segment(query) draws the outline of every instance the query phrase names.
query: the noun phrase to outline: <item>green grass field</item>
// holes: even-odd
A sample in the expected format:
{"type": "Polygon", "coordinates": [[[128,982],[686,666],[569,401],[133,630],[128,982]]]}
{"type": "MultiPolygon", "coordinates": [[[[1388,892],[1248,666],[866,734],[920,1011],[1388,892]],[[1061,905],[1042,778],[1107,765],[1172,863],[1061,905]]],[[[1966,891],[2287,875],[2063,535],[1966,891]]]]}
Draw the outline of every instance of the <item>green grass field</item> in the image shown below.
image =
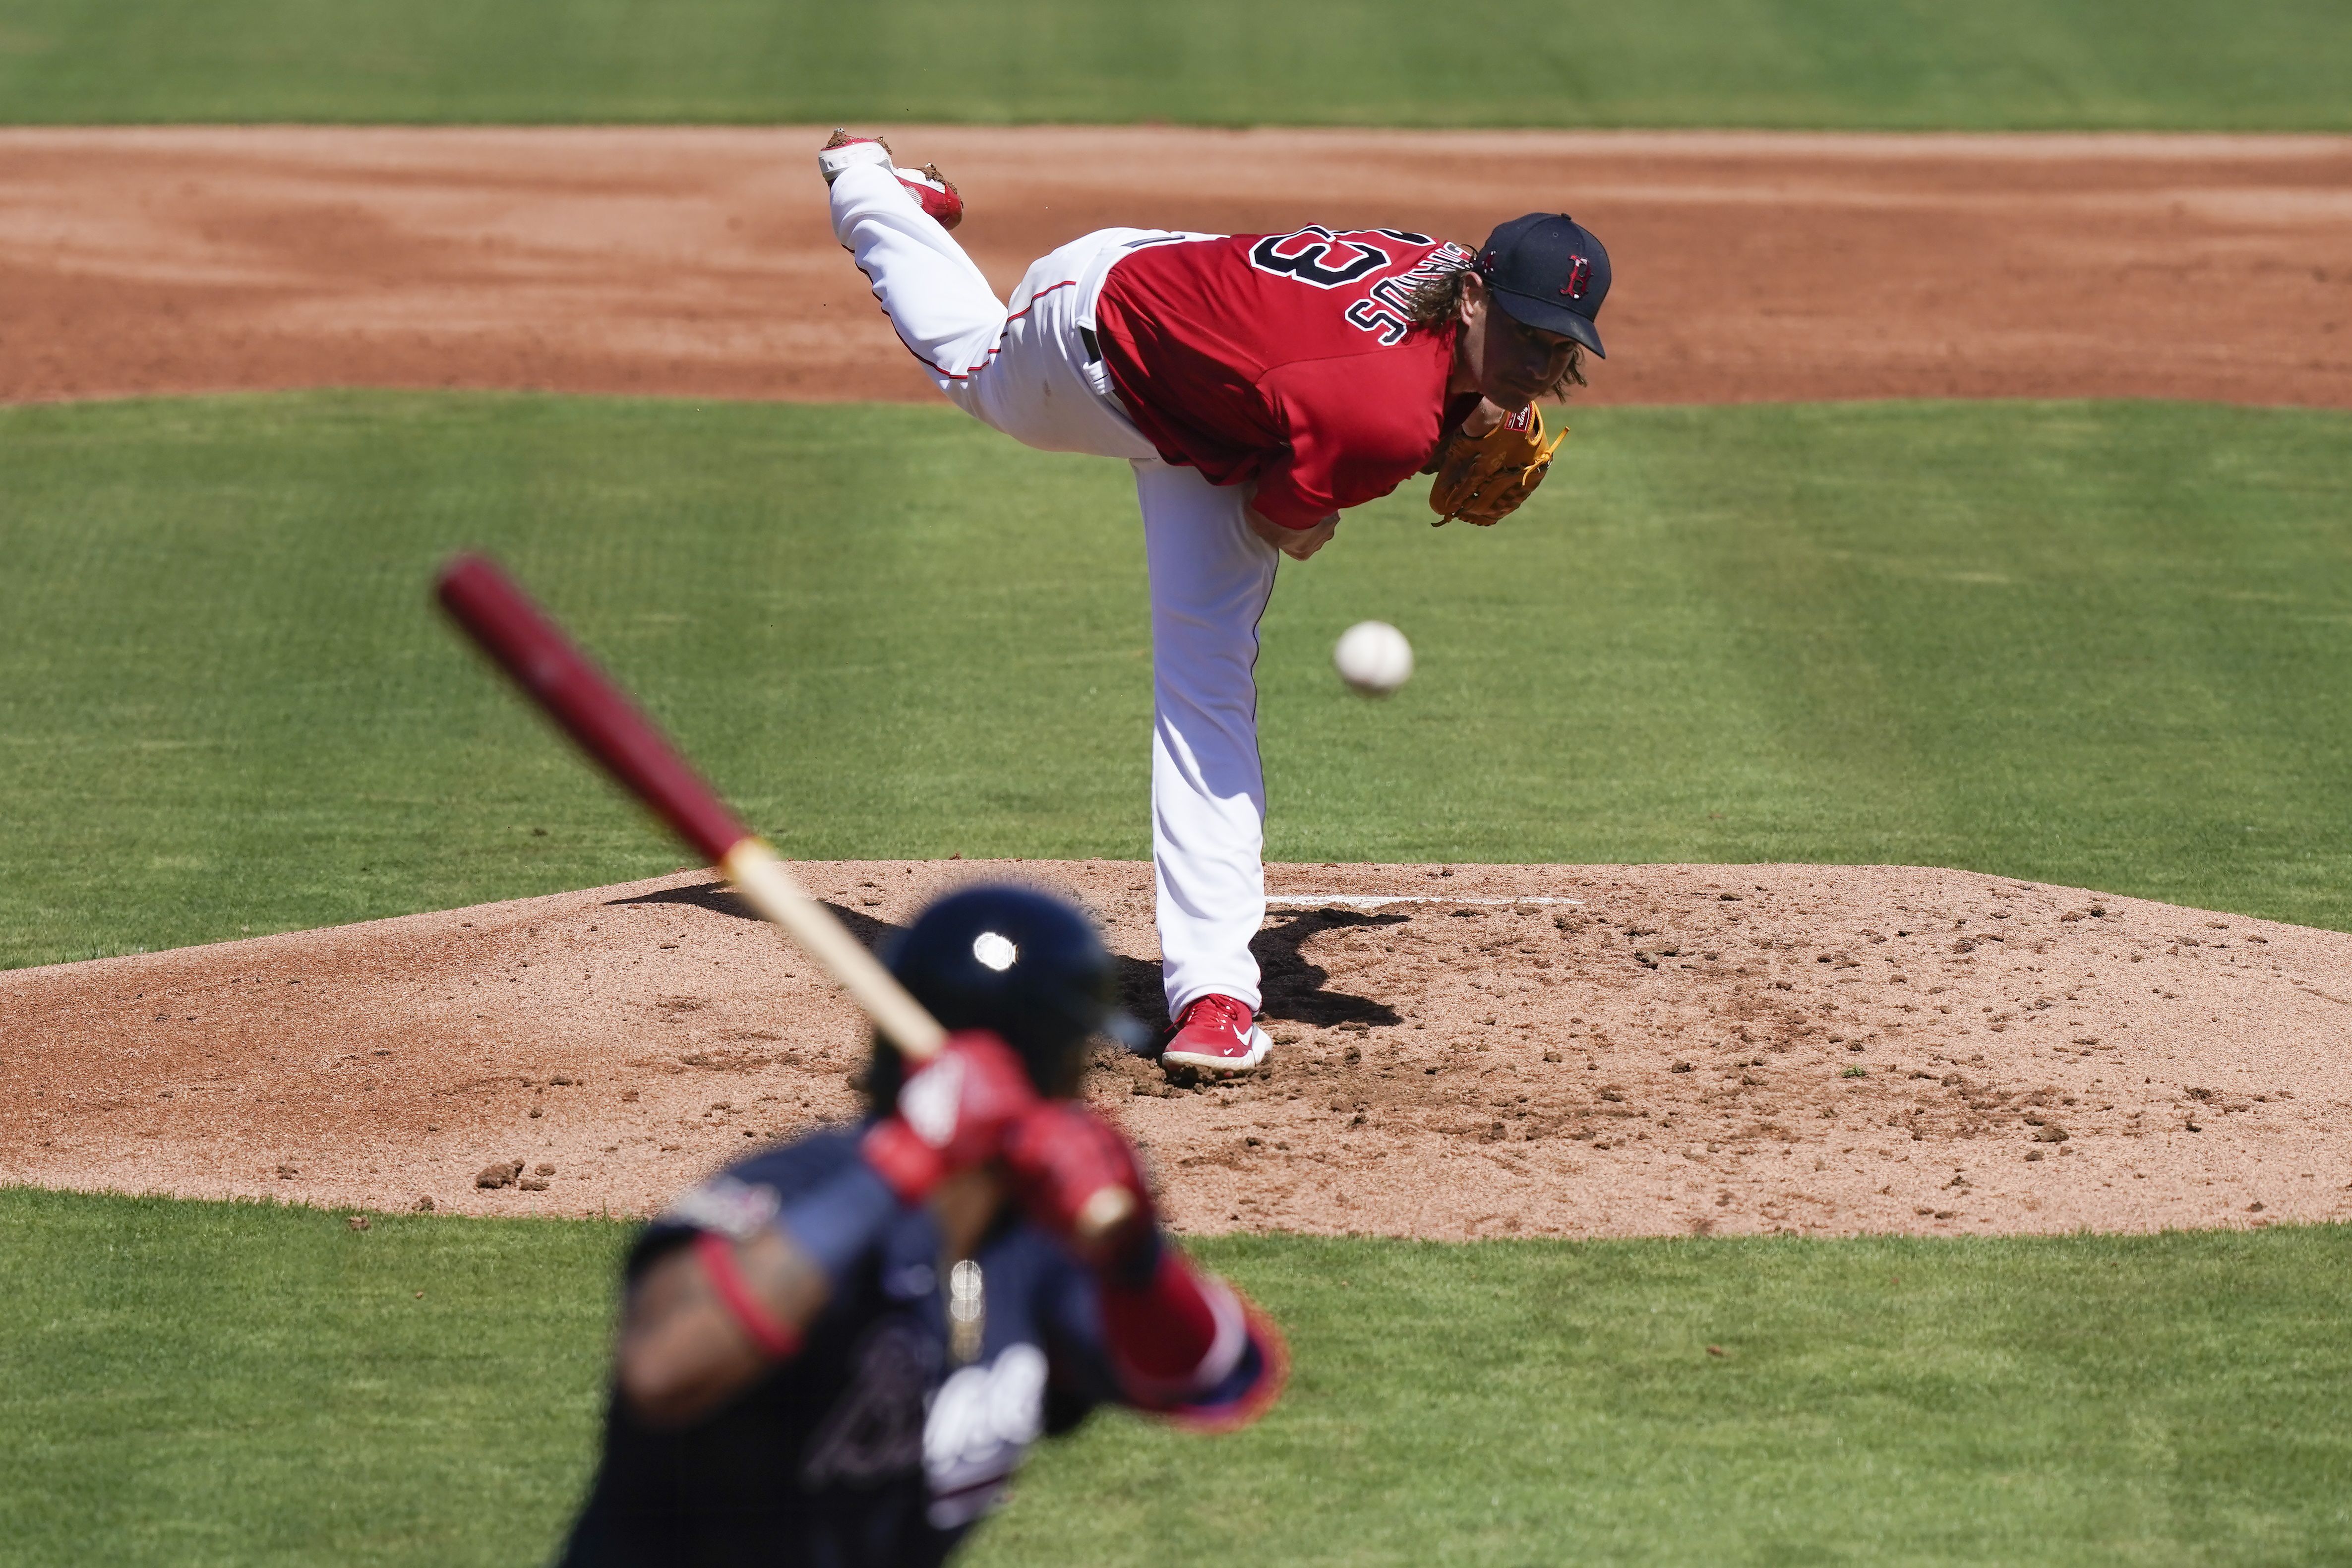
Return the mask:
{"type": "MultiPolygon", "coordinates": [[[[1139,541],[1118,465],[1028,453],[945,410],[339,394],[0,409],[0,961],[20,964],[581,886],[672,867],[677,855],[475,664],[425,608],[425,577],[447,550],[486,543],[506,555],[793,855],[1140,855],[1149,685],[1139,541]]],[[[1293,858],[1907,860],[1965,865],[2351,928],[2352,416],[2164,405],[1975,404],[1589,411],[1548,487],[1506,528],[1430,531],[1414,493],[1357,514],[1331,552],[1283,574],[1261,660],[1276,856],[1293,858]],[[1347,697],[1327,668],[1330,637],[1369,614],[1414,636],[1423,671],[1385,705],[1347,697]]],[[[1204,1246],[1290,1325],[1300,1365],[1291,1396],[1262,1427],[1212,1447],[1121,1417],[1041,1458],[976,1563],[2331,1563],[2352,1537],[2352,1420],[2343,1408],[2352,1229],[2322,1227],[2131,1238],[1427,1245],[1264,1237],[1204,1246]]],[[[0,1563],[448,1563],[534,1561],[552,1546],[589,1464],[618,1226],[383,1217],[363,1235],[318,1212],[0,1191],[0,1563]]]]}
{"type": "MultiPolygon", "coordinates": [[[[0,409],[0,963],[21,965],[588,886],[674,868],[678,854],[482,670],[425,605],[431,567],[458,545],[494,546],[677,732],[730,796],[794,857],[1143,856],[1150,689],[1142,552],[1122,466],[1028,452],[948,410],[334,394],[0,409]]],[[[1547,487],[1509,525],[1432,531],[1417,492],[1354,515],[1332,550],[1282,573],[1261,665],[1275,858],[1317,860],[1782,860],[1948,864],[2352,929],[2352,416],[2164,405],[1985,404],[1588,411],[1547,487]],[[1367,615],[1396,621],[1417,643],[1422,673],[1385,705],[1349,698],[1328,670],[1330,639],[1367,615]]]]}
{"type": "MultiPolygon", "coordinates": [[[[1866,1563],[2284,1563],[2340,1562],[2352,1523],[2352,1421],[2340,1396],[2352,1370],[2352,1228],[2322,1227],[2126,1238],[1438,1244],[1235,1237],[1199,1247],[1286,1324],[1297,1363],[1288,1397],[1255,1429],[1209,1443],[1115,1415],[1042,1454],[973,1555],[975,1564],[1866,1563]]],[[[382,1216],[362,1235],[321,1211],[58,1194],[0,1189],[0,1277],[12,1282],[0,1342],[0,1558],[13,1564],[483,1564],[534,1562],[551,1550],[583,1486],[593,1448],[619,1225],[382,1216]]]]}
{"type": "Polygon", "coordinates": [[[2248,130],[2352,130],[2352,11],[2336,0],[1668,0],[1636,5],[1582,0],[1473,17],[1412,0],[1341,0],[1270,6],[1245,0],[1184,0],[1140,7],[1091,0],[882,0],[856,6],[802,0],[0,0],[0,121],[1028,121],[1874,128],[2248,130]]]}
{"type": "MultiPolygon", "coordinates": [[[[1142,855],[1149,677],[1139,544],[1119,468],[1024,452],[945,411],[340,393],[0,411],[0,967],[172,945],[594,884],[672,868],[678,857],[468,658],[424,607],[431,566],[459,545],[494,547],[627,679],[788,855],[1142,855]]],[[[1353,517],[1336,549],[1283,574],[1261,662],[1277,858],[1911,861],[1966,866],[2352,929],[2352,416],[2160,405],[1992,404],[1588,412],[1549,488],[1506,529],[1431,533],[1412,493],[1353,517]],[[1347,698],[1328,671],[1330,638],[1365,615],[1406,627],[1423,672],[1386,705],[1347,698]]],[[[2329,1563],[2352,1552],[2351,1227],[2137,1237],[1433,1245],[1269,1237],[1203,1244],[1292,1333],[1296,1381],[1265,1424],[1212,1446],[1117,1416],[1041,1455],[971,1560],[992,1564],[2329,1563]]],[[[2352,131],[2352,10],[2336,0],[1713,0],[1451,14],[1423,5],[746,0],[0,0],[0,122],[917,121],[2352,131]]],[[[0,1564],[488,1564],[540,1561],[556,1542],[591,1463],[619,1225],[383,1216],[0,1190],[0,1564]]]]}

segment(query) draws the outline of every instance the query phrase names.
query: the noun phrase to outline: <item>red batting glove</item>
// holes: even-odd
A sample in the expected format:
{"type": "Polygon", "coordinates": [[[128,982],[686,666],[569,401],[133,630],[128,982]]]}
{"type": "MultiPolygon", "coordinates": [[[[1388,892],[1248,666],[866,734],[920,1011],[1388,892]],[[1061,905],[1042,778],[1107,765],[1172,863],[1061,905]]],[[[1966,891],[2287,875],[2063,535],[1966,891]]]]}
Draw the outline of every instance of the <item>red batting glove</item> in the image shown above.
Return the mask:
{"type": "Polygon", "coordinates": [[[1003,1156],[1033,1220],[1065,1239],[1083,1258],[1095,1265],[1117,1264],[1153,1234],[1153,1205],[1140,1165],[1131,1146],[1115,1128],[1079,1104],[1063,1100],[1038,1102],[1009,1131],[1003,1156]]]}
{"type": "Polygon", "coordinates": [[[1039,1102],[1020,1058],[995,1035],[973,1029],[950,1036],[940,1056],[908,1078],[898,1091],[895,1112],[873,1124],[862,1139],[861,1154],[905,1204],[919,1203],[942,1179],[995,1158],[1012,1124],[1039,1102]]]}

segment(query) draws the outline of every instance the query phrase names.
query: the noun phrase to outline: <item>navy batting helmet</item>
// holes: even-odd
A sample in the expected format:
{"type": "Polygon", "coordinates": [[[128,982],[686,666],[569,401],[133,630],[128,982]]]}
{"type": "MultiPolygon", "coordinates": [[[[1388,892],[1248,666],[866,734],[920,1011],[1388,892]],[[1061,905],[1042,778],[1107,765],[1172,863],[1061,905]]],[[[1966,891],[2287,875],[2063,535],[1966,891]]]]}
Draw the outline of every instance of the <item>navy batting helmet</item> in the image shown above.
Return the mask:
{"type": "MultiPolygon", "coordinates": [[[[1116,1010],[1114,963],[1087,917],[1062,899],[1014,885],[983,885],[961,889],[931,904],[881,953],[886,966],[947,1030],[984,1029],[998,1035],[1019,1055],[1041,1094],[1066,1095],[1074,1089],[1083,1067],[1085,1041],[1098,1032],[1125,1039],[1132,1023],[1116,1010]]],[[[867,1080],[877,1109],[894,1104],[899,1074],[896,1051],[878,1049],[867,1080]]]]}

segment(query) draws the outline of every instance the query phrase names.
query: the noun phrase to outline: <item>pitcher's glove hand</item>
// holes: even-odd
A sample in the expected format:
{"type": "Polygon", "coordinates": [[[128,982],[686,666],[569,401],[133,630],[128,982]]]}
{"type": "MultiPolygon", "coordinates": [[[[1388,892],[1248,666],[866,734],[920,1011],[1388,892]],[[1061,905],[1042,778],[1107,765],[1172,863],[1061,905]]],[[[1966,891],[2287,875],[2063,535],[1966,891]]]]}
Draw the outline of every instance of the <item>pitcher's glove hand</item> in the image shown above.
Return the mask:
{"type": "Polygon", "coordinates": [[[1558,433],[1547,436],[1539,409],[1532,402],[1523,412],[1507,416],[1483,437],[1472,437],[1459,429],[1441,445],[1433,469],[1436,476],[1429,500],[1439,526],[1458,518],[1478,526],[1490,526],[1517,509],[1542,480],[1557,447],[1569,433],[1564,426],[1558,433]]]}

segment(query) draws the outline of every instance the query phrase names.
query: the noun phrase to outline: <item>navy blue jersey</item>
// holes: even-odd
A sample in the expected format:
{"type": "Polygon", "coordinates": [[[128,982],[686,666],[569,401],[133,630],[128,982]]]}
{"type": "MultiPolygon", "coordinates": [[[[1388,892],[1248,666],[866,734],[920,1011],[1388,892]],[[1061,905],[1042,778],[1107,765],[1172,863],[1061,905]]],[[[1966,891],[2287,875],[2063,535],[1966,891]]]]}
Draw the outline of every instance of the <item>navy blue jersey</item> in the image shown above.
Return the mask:
{"type": "MultiPolygon", "coordinates": [[[[1008,1208],[974,1250],[980,1289],[961,1292],[962,1331],[951,1331],[940,1234],[927,1209],[901,1209],[806,1332],[802,1350],[716,1414],[680,1432],[646,1429],[617,1397],[608,1399],[604,1455],[588,1500],[561,1561],[572,1568],[608,1564],[764,1564],[858,1568],[940,1563],[993,1503],[1034,1440],[1075,1428],[1097,1404],[1124,1400],[1104,1343],[1095,1279],[1056,1240],[1008,1208]],[[976,1336],[969,1321],[975,1293],[981,1314],[976,1336]]],[[[629,1278],[702,1229],[741,1235],[858,1159],[856,1134],[834,1131],[767,1150],[687,1194],[640,1236],[626,1264],[629,1278]]],[[[1256,1347],[1191,1410],[1206,1417],[1245,1402],[1266,1372],[1256,1347]]]]}

